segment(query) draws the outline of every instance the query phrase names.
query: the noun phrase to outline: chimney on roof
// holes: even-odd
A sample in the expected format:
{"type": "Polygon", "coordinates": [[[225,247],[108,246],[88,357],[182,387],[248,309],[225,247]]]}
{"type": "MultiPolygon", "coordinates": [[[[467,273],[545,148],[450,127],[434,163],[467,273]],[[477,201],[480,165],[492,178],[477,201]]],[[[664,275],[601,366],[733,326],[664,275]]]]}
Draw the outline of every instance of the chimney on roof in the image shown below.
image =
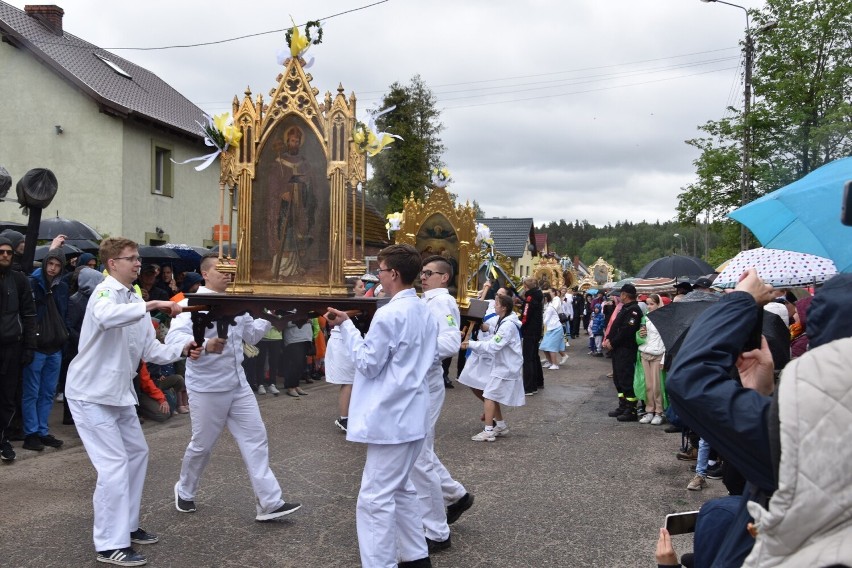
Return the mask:
{"type": "Polygon", "coordinates": [[[63,28],[62,23],[64,14],[64,10],[60,7],[55,5],[26,5],[24,9],[27,14],[37,20],[58,37],[63,35],[63,28]]]}

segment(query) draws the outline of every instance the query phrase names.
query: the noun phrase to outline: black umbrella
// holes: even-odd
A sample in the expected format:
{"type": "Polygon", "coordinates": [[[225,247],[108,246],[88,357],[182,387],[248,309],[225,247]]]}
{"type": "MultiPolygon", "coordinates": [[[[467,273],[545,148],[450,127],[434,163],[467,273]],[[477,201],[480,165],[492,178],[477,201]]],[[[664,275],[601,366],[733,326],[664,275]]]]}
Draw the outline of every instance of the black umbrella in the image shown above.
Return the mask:
{"type": "Polygon", "coordinates": [[[717,302],[709,301],[685,301],[673,302],[648,313],[647,317],[654,325],[659,333],[667,351],[672,352],[678,345],[680,340],[686,333],[697,317],[717,302]]]}
{"type": "Polygon", "coordinates": [[[659,258],[650,262],[641,269],[636,275],[637,278],[656,278],[660,277],[671,278],[687,277],[691,278],[700,276],[714,272],[714,268],[704,261],[696,257],[680,255],[671,255],[665,257],[659,258]]]}
{"type": "Polygon", "coordinates": [[[52,239],[59,235],[65,235],[67,239],[86,239],[98,241],[102,238],[100,234],[85,223],[80,221],[62,218],[58,217],[42,219],[39,226],[38,239],[52,239]]]}
{"type": "Polygon", "coordinates": [[[89,239],[66,239],[65,243],[76,247],[85,252],[88,252],[96,255],[98,254],[100,245],[96,242],[89,239]]]}
{"type": "Polygon", "coordinates": [[[172,249],[156,246],[143,245],[138,247],[138,253],[144,263],[165,262],[169,263],[175,261],[179,261],[181,258],[179,254],[172,249]]]}
{"type": "Polygon", "coordinates": [[[11,186],[12,179],[10,174],[4,167],[0,166],[0,201],[5,198],[11,186]]]}
{"type": "MultiPolygon", "coordinates": [[[[66,243],[60,247],[63,253],[67,257],[82,254],[82,250],[66,243]]],[[[50,249],[50,245],[43,245],[35,248],[34,260],[42,261],[50,249]]]]}

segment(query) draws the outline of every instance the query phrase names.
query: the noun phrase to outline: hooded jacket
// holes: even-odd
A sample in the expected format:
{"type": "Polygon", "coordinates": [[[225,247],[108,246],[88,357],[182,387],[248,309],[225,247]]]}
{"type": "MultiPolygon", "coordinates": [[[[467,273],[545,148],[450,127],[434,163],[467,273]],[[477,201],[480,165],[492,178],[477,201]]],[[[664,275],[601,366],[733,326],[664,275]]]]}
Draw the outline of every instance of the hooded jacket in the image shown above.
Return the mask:
{"type": "Polygon", "coordinates": [[[81,327],[84,319],[86,308],[89,298],[97,285],[104,280],[105,276],[101,272],[87,267],[80,268],[77,278],[78,290],[69,299],[66,322],[69,332],[69,340],[66,347],[67,354],[71,357],[77,354],[81,327]]]}
{"type": "MultiPolygon", "coordinates": [[[[31,289],[28,278],[22,273],[10,267],[0,270],[0,344],[6,345],[20,343],[22,348],[26,350],[34,350],[36,345],[36,329],[35,306],[31,289]]],[[[0,236],[0,244],[11,244],[7,238],[0,236]]]]}

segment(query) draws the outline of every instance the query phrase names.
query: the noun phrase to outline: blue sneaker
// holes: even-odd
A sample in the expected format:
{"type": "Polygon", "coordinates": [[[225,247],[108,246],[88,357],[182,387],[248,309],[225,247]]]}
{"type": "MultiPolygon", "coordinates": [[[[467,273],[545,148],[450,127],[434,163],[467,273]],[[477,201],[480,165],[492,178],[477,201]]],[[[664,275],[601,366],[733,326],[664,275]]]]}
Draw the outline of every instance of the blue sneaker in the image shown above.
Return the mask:
{"type": "Polygon", "coordinates": [[[107,563],[122,566],[139,566],[147,564],[147,558],[137,552],[131,547],[121,549],[98,551],[96,559],[98,562],[107,563]]]}

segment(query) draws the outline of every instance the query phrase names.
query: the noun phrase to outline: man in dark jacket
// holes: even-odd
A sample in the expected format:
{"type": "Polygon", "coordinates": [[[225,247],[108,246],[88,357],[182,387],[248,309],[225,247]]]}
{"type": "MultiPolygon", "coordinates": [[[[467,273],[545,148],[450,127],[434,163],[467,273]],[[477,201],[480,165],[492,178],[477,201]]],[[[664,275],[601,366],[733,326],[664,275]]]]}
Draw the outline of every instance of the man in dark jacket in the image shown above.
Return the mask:
{"type": "Polygon", "coordinates": [[[572,303],[573,317],[570,324],[570,332],[571,338],[575,338],[579,337],[580,330],[585,312],[585,301],[582,294],[577,290],[575,290],[572,297],[572,303]]]}
{"type": "MultiPolygon", "coordinates": [[[[728,497],[709,501],[702,506],[695,534],[695,566],[741,566],[754,543],[754,538],[744,529],[752,520],[746,507],[746,500],[758,501],[764,506],[777,487],[778,469],[783,441],[779,436],[779,419],[777,403],[769,396],[775,388],[773,381],[758,383],[751,376],[760,363],[759,352],[772,361],[765,340],[762,349],[738,358],[753,331],[759,309],[775,297],[775,291],[761,280],[753,269],[736,285],[736,290],[700,315],[692,325],[666,379],[666,387],[670,402],[682,420],[698,433],[746,478],[748,483],[742,497],[728,497]],[[736,364],[743,384],[731,379],[730,371],[736,364]],[[713,516],[725,518],[724,525],[714,521],[713,516]]],[[[852,275],[842,274],[833,278],[814,296],[809,316],[809,336],[812,349],[852,334],[852,275]]]]}
{"type": "Polygon", "coordinates": [[[618,393],[619,405],[617,409],[608,414],[622,422],[638,420],[637,411],[637,400],[633,389],[634,371],[637,357],[638,347],[636,340],[636,333],[640,328],[643,314],[638,305],[636,288],[631,284],[626,284],[621,288],[620,299],[622,306],[617,315],[604,340],[603,346],[612,350],[613,368],[613,380],[618,393]]]}
{"type": "Polygon", "coordinates": [[[36,331],[35,308],[31,289],[27,277],[20,272],[12,269],[12,265],[14,250],[9,239],[0,236],[0,458],[9,463],[17,457],[8,439],[9,433],[17,405],[16,394],[18,388],[21,366],[28,364],[32,360],[36,342],[36,331]]]}
{"type": "Polygon", "coordinates": [[[539,388],[543,388],[543,376],[541,364],[538,357],[538,346],[542,337],[543,315],[543,295],[535,278],[528,277],[523,280],[524,288],[522,314],[522,323],[521,332],[523,337],[522,344],[524,392],[528,395],[535,394],[539,388]]]}
{"type": "Polygon", "coordinates": [[[30,277],[30,283],[35,301],[39,333],[36,350],[32,362],[24,368],[22,407],[25,440],[22,448],[35,451],[42,451],[46,445],[57,448],[64,443],[48,433],[48,419],[53,405],[62,359],[62,349],[67,338],[66,320],[68,300],[68,284],[61,278],[66,259],[60,249],[50,249],[44,258],[41,268],[35,270],[30,277]],[[58,318],[49,314],[58,312],[58,318]],[[62,333],[57,332],[55,327],[59,327],[62,333]]]}

